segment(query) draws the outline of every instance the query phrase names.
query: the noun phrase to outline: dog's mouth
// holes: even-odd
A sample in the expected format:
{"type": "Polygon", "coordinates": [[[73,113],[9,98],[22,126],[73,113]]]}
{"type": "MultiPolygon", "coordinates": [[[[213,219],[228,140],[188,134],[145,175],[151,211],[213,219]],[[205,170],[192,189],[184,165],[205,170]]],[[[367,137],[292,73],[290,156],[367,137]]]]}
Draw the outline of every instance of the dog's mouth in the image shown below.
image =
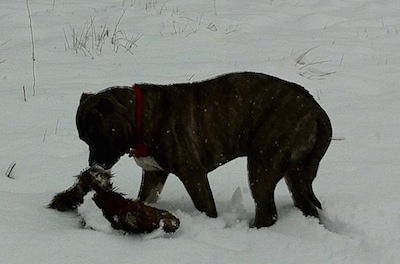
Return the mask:
{"type": "Polygon", "coordinates": [[[118,151],[113,148],[106,148],[90,147],[89,161],[89,165],[92,166],[96,164],[107,170],[117,163],[121,156],[125,154],[125,151],[118,151]]]}

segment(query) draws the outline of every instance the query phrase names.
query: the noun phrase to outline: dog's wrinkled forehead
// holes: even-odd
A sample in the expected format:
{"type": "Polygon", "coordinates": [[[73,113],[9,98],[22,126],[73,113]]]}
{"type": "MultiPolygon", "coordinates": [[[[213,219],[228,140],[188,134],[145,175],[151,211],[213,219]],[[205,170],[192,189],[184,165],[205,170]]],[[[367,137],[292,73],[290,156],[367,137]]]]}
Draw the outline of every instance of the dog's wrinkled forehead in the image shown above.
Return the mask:
{"type": "Polygon", "coordinates": [[[132,89],[132,87],[130,86],[113,86],[106,88],[94,93],[82,93],[80,100],[81,105],[86,99],[93,97],[96,97],[107,94],[111,93],[112,94],[114,90],[123,89],[132,89]]]}
{"type": "Polygon", "coordinates": [[[103,89],[96,93],[94,94],[99,94],[109,92],[115,89],[132,89],[132,86],[113,86],[103,89]]]}
{"type": "MultiPolygon", "coordinates": [[[[91,105],[93,106],[99,103],[100,100],[101,102],[101,98],[110,98],[111,95],[111,98],[113,94],[112,91],[117,88],[125,88],[128,86],[116,86],[112,87],[109,87],[98,92],[94,93],[82,93],[80,100],[79,110],[83,110],[81,109],[83,105],[91,105]]],[[[84,109],[87,107],[83,107],[84,109]]]]}

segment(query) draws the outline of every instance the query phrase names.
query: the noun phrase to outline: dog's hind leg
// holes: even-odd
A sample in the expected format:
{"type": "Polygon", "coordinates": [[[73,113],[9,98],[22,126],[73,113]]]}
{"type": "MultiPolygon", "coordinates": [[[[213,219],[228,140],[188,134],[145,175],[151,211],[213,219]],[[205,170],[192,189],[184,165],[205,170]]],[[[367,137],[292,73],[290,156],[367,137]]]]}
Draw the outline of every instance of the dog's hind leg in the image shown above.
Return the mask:
{"type": "Polygon", "coordinates": [[[143,171],[141,185],[138,197],[140,201],[144,201],[149,203],[153,203],[157,202],[167,178],[169,173],[162,171],[143,171]]]}
{"type": "Polygon", "coordinates": [[[313,216],[318,218],[318,212],[316,208],[322,209],[320,202],[315,195],[312,187],[312,183],[316,176],[319,163],[319,158],[313,157],[309,157],[291,168],[285,176],[285,180],[292,195],[295,206],[301,210],[305,216],[313,216]]]}
{"type": "Polygon", "coordinates": [[[322,209],[321,203],[320,202],[315,195],[312,187],[312,183],[316,176],[319,165],[330,143],[332,134],[332,129],[328,120],[318,122],[318,129],[316,133],[316,141],[313,148],[303,159],[299,161],[289,169],[285,179],[291,193],[295,206],[299,208],[305,216],[313,216],[318,218],[318,212],[317,208],[322,209]]]}
{"type": "Polygon", "coordinates": [[[274,198],[274,194],[275,188],[277,184],[282,177],[282,173],[275,168],[272,164],[268,164],[265,160],[256,157],[248,156],[248,164],[249,182],[252,195],[256,205],[256,212],[255,216],[254,227],[258,228],[271,226],[276,222],[277,218],[277,212],[274,198]]]}

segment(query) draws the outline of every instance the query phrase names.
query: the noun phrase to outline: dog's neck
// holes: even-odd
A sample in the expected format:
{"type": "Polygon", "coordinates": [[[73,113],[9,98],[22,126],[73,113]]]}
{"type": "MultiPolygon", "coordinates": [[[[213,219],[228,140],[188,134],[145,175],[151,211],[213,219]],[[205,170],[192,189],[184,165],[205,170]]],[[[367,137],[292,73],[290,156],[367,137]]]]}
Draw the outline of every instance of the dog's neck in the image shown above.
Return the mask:
{"type": "Polygon", "coordinates": [[[135,84],[133,88],[135,95],[136,104],[135,115],[135,146],[130,151],[130,156],[137,157],[147,157],[149,156],[149,152],[146,146],[144,145],[143,140],[143,121],[144,101],[142,91],[139,85],[135,84]]]}

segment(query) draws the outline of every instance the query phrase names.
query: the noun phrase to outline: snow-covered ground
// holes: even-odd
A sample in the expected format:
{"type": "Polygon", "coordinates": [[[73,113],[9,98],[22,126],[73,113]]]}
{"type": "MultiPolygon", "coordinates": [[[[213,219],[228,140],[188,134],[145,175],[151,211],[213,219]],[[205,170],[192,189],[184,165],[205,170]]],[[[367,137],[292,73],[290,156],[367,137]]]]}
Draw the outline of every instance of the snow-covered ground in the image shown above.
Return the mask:
{"type": "MultiPolygon", "coordinates": [[[[220,263],[398,263],[400,259],[400,178],[398,157],[400,152],[400,88],[400,15],[400,5],[397,0],[372,1],[320,0],[265,0],[243,1],[227,0],[187,1],[167,0],[103,0],[97,1],[31,0],[30,4],[35,44],[36,95],[32,96],[32,49],[28,13],[25,1],[0,1],[0,174],[0,263],[220,263]],[[209,176],[220,216],[216,219],[208,218],[196,211],[181,183],[174,177],[169,178],[158,207],[169,210],[181,219],[181,229],[171,236],[158,232],[146,235],[126,236],[111,229],[92,212],[93,204],[88,203],[78,211],[89,216],[89,222],[96,230],[82,228],[81,219],[76,212],[62,213],[45,208],[54,194],[72,185],[74,176],[87,166],[88,148],[78,137],[74,121],[76,109],[82,92],[97,91],[112,85],[128,85],[137,82],[165,83],[195,81],[223,73],[243,70],[265,72],[303,85],[313,94],[331,117],[335,137],[321,165],[314,188],[325,209],[321,211],[322,225],[316,219],[306,218],[293,205],[284,182],[279,185],[276,194],[279,218],[275,226],[258,230],[247,227],[254,214],[254,206],[247,183],[245,159],[238,159],[212,172],[209,176]],[[17,162],[10,179],[4,175],[11,162],[17,162]],[[24,102],[23,86],[27,97],[24,102]]],[[[130,197],[136,197],[139,188],[141,171],[131,159],[123,158],[114,169],[116,186],[130,197]]]]}

